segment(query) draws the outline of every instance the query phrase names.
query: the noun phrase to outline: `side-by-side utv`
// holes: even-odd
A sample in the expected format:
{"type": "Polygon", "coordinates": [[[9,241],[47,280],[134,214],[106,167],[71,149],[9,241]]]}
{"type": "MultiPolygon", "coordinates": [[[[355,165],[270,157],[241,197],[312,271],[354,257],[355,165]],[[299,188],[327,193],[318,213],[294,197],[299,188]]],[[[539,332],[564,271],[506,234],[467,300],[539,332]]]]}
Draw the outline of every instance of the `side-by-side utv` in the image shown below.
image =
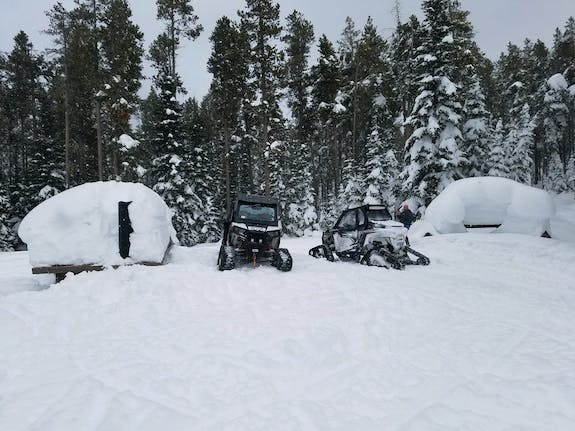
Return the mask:
{"type": "Polygon", "coordinates": [[[271,197],[255,195],[239,194],[233,203],[232,207],[227,216],[223,232],[222,244],[218,255],[218,269],[221,271],[234,269],[238,264],[249,263],[255,268],[259,262],[269,262],[280,271],[290,271],[292,267],[292,258],[288,250],[284,248],[279,248],[282,235],[278,200],[271,197]]]}
{"type": "Polygon", "coordinates": [[[429,265],[430,259],[409,247],[406,234],[407,230],[402,223],[393,220],[387,208],[377,205],[365,205],[360,207],[345,210],[339,218],[334,227],[324,232],[322,236],[322,244],[309,250],[309,254],[314,257],[324,257],[331,261],[335,261],[335,256],[342,260],[354,261],[368,265],[399,269],[403,269],[407,265],[429,265]]]}

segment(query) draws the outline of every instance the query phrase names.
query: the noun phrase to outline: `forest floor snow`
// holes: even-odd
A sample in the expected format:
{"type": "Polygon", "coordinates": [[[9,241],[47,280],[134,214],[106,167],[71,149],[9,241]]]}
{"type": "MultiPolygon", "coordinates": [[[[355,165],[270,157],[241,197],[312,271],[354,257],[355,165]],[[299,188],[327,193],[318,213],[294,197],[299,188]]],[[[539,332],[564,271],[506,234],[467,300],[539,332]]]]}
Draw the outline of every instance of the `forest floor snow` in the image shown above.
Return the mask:
{"type": "Polygon", "coordinates": [[[422,238],[411,245],[431,258],[431,265],[400,271],[313,259],[306,254],[321,238],[284,239],[283,243],[294,256],[294,269],[287,274],[266,266],[223,272],[216,271],[217,244],[174,249],[169,264],[161,267],[136,266],[70,276],[57,285],[50,285],[51,277],[31,276],[26,252],[0,253],[0,430],[91,430],[95,431],[208,430],[527,430],[572,431],[575,427],[575,243],[571,241],[575,210],[567,200],[559,213],[565,239],[547,239],[511,234],[468,233],[422,238]]]}

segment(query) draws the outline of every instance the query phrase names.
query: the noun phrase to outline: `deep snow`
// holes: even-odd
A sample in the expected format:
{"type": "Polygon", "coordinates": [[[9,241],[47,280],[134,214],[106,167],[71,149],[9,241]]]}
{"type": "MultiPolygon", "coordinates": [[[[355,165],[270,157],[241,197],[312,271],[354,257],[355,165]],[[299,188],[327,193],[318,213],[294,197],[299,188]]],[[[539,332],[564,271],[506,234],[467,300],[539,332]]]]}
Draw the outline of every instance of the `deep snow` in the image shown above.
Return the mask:
{"type": "Polygon", "coordinates": [[[444,235],[416,240],[412,245],[432,259],[431,265],[399,271],[312,259],[306,252],[319,242],[319,237],[284,240],[294,257],[294,271],[284,274],[270,267],[222,272],[216,270],[217,244],[174,249],[170,264],[162,267],[129,267],[73,276],[48,289],[49,279],[30,276],[27,253],[0,253],[0,430],[311,430],[529,430],[572,431],[575,427],[575,245],[570,240],[575,229],[575,207],[570,196],[558,201],[558,218],[553,221],[564,239],[546,239],[514,234],[473,233],[444,235]]]}

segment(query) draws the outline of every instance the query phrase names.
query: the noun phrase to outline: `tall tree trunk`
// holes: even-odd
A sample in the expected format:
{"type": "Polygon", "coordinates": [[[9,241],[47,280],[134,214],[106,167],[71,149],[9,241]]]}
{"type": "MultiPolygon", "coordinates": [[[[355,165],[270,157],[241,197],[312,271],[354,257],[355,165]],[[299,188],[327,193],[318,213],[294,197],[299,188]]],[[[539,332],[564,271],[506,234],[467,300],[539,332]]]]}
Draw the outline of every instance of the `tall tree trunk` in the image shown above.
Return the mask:
{"type": "Polygon", "coordinates": [[[261,127],[259,139],[259,156],[263,159],[264,171],[264,186],[265,194],[269,195],[271,190],[270,183],[269,157],[270,155],[268,150],[269,130],[269,112],[268,95],[267,84],[265,78],[266,71],[262,64],[262,71],[261,69],[262,76],[260,86],[262,94],[261,95],[262,100],[260,117],[261,127]]]}
{"type": "Polygon", "coordinates": [[[64,48],[64,117],[65,139],[65,187],[70,188],[70,174],[72,167],[70,152],[70,118],[69,87],[68,82],[69,76],[68,72],[67,45],[67,37],[65,32],[63,38],[64,48]]]}
{"type": "Polygon", "coordinates": [[[224,134],[224,155],[223,159],[224,165],[225,189],[226,213],[227,215],[231,208],[231,189],[230,166],[230,153],[230,134],[229,127],[227,119],[223,122],[224,134]]]}
{"type": "Polygon", "coordinates": [[[354,161],[357,163],[359,162],[359,152],[357,144],[357,129],[358,103],[357,90],[358,70],[357,65],[355,65],[354,70],[354,78],[353,101],[353,109],[352,140],[352,144],[354,161]]]}
{"type": "Polygon", "coordinates": [[[97,139],[98,161],[98,175],[99,181],[103,181],[104,177],[103,172],[103,149],[102,134],[101,115],[101,111],[100,102],[96,100],[95,104],[96,112],[96,125],[97,139]]]}
{"type": "MultiPolygon", "coordinates": [[[[96,123],[97,141],[98,169],[98,177],[99,181],[103,181],[104,176],[103,173],[103,149],[102,134],[101,109],[100,102],[98,101],[96,95],[95,102],[96,123]]],[[[94,57],[97,78],[99,78],[99,59],[97,29],[97,7],[96,0],[92,0],[93,25],[94,45],[94,57]]]]}
{"type": "MultiPolygon", "coordinates": [[[[175,17],[173,9],[171,12],[170,34],[171,40],[171,74],[173,79],[175,79],[176,61],[176,50],[175,21],[175,17]]],[[[174,96],[175,98],[175,94],[174,92],[174,96]]]]}

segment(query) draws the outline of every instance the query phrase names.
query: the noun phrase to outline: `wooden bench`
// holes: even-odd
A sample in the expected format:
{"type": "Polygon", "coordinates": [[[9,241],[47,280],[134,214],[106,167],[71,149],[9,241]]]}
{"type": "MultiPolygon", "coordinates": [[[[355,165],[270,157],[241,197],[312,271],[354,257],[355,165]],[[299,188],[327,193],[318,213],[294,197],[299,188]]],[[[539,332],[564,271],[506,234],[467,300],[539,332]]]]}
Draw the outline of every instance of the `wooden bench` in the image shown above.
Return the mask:
{"type": "Polygon", "coordinates": [[[63,280],[67,273],[80,274],[78,273],[89,271],[100,271],[110,267],[115,269],[121,266],[141,265],[150,266],[159,266],[163,263],[149,262],[141,262],[127,265],[113,265],[109,266],[88,264],[76,265],[57,265],[41,267],[32,267],[32,274],[55,274],[57,283],[63,280]]]}

